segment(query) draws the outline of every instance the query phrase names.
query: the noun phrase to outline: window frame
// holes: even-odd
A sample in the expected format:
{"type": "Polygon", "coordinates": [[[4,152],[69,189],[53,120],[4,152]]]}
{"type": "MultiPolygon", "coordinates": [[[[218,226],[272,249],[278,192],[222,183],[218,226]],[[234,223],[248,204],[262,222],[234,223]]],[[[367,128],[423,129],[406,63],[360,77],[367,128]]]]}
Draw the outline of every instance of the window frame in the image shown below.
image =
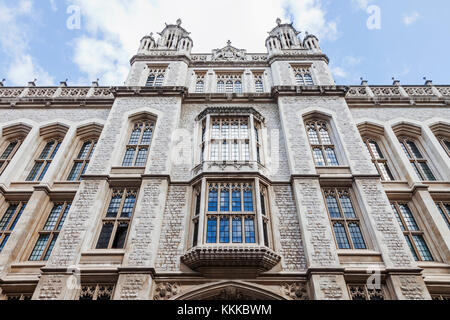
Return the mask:
{"type": "Polygon", "coordinates": [[[148,75],[146,79],[145,87],[154,88],[161,87],[163,86],[166,79],[167,66],[162,67],[156,66],[150,66],[149,69],[148,75]],[[152,76],[154,80],[150,81],[150,79],[152,76]],[[162,81],[158,81],[160,80],[162,76],[162,81]]]}
{"type": "Polygon", "coordinates": [[[450,157],[450,138],[445,136],[438,136],[438,139],[445,152],[446,152],[449,157],[450,157]]]}
{"type": "Polygon", "coordinates": [[[417,219],[416,211],[409,201],[391,201],[391,207],[404,236],[410,240],[407,244],[411,251],[413,250],[412,254],[417,262],[436,262],[436,257],[432,249],[429,244],[428,236],[422,228],[421,221],[417,219]],[[421,236],[428,250],[431,260],[427,260],[422,257],[420,250],[418,250],[417,246],[414,240],[414,236],[421,236]],[[411,215],[418,230],[410,230],[410,229],[402,211],[400,208],[400,204],[406,206],[411,214],[411,215]]]}
{"type": "Polygon", "coordinates": [[[352,187],[322,187],[322,193],[324,202],[328,216],[333,236],[337,250],[350,250],[359,251],[370,250],[371,247],[370,238],[365,228],[365,223],[357,201],[353,193],[352,187]],[[338,240],[336,236],[334,226],[338,223],[343,225],[347,239],[350,248],[339,248],[338,240]],[[358,225],[363,243],[365,248],[356,248],[353,239],[349,230],[349,224],[353,223],[358,225]],[[355,217],[351,218],[347,218],[341,202],[341,195],[346,195],[349,199],[351,203],[355,217]],[[341,218],[332,217],[327,201],[327,195],[329,194],[335,198],[341,218]]]}
{"type": "Polygon", "coordinates": [[[77,150],[76,157],[72,161],[72,165],[67,175],[66,181],[74,182],[82,180],[81,177],[87,170],[90,162],[92,158],[94,152],[98,144],[98,138],[85,138],[80,141],[79,146],[80,146],[77,150]],[[89,142],[92,142],[84,158],[80,158],[80,155],[83,149],[84,145],[89,142]],[[72,173],[75,172],[75,166],[79,163],[81,163],[81,167],[77,175],[72,179],[71,178],[72,173]]]}
{"type": "Polygon", "coordinates": [[[437,201],[435,203],[440,214],[442,218],[446,223],[450,230],[450,201],[437,201]]]}
{"type": "Polygon", "coordinates": [[[388,182],[396,181],[396,177],[393,172],[389,164],[390,160],[386,156],[387,152],[382,143],[377,139],[370,137],[366,136],[363,137],[363,141],[371,157],[372,162],[376,168],[383,181],[388,182]],[[383,156],[382,158],[378,158],[374,153],[369,143],[375,143],[376,147],[383,156]],[[386,171],[387,177],[384,173],[381,166],[383,163],[386,167],[386,171]]]}
{"type": "Polygon", "coordinates": [[[34,238],[34,246],[32,247],[27,259],[27,261],[34,262],[43,262],[48,261],[53,251],[54,247],[64,225],[64,223],[67,219],[70,209],[72,205],[72,201],[60,201],[58,202],[54,201],[52,206],[48,213],[46,214],[46,218],[43,223],[40,224],[39,229],[34,238]],[[58,205],[62,205],[61,209],[54,223],[53,229],[49,230],[45,230],[46,226],[49,222],[52,215],[53,211],[58,205]],[[38,246],[39,241],[43,235],[48,235],[44,248],[40,254],[38,259],[32,259],[33,256],[38,246]],[[52,244],[53,240],[56,241],[52,244]]]}
{"type": "Polygon", "coordinates": [[[312,154],[313,160],[316,168],[330,168],[337,167],[341,166],[341,160],[338,154],[339,154],[338,149],[336,145],[332,127],[330,121],[317,118],[312,118],[308,119],[305,119],[304,124],[306,132],[307,139],[309,143],[312,154]],[[322,159],[325,165],[319,165],[314,152],[320,148],[322,159]],[[321,133],[323,127],[326,131],[330,140],[330,144],[324,142],[321,133]],[[329,158],[329,154],[326,153],[329,149],[333,150],[334,156],[336,160],[336,164],[333,164],[329,158]],[[313,129],[315,133],[319,143],[313,143],[310,136],[310,129],[313,129]]]}
{"type": "Polygon", "coordinates": [[[153,141],[155,135],[157,122],[155,118],[146,118],[132,121],[129,125],[129,128],[124,152],[122,157],[121,168],[145,168],[149,158],[153,141]],[[140,150],[145,150],[143,149],[147,149],[147,154],[143,166],[138,166],[136,165],[139,158],[140,150]],[[151,136],[150,141],[146,144],[142,144],[147,127],[151,130],[151,136]],[[133,134],[140,126],[140,134],[138,140],[136,144],[132,144],[133,134]],[[127,156],[129,150],[134,150],[130,165],[127,165],[127,156]]]}
{"type": "Polygon", "coordinates": [[[216,72],[216,93],[238,94],[242,94],[244,91],[243,72],[229,73],[216,72]]]}
{"type": "Polygon", "coordinates": [[[416,138],[412,138],[407,136],[398,137],[399,142],[401,146],[403,153],[407,156],[408,160],[411,164],[416,174],[421,181],[429,182],[430,181],[438,181],[438,176],[435,175],[436,170],[430,166],[431,161],[430,161],[420,142],[416,138]],[[410,146],[408,142],[410,142],[414,144],[416,148],[419,152],[422,157],[421,158],[417,158],[410,146]],[[431,173],[433,179],[428,179],[427,175],[422,168],[421,164],[425,164],[431,173]]]}
{"type": "Polygon", "coordinates": [[[15,155],[20,148],[23,143],[24,139],[25,138],[12,138],[8,139],[2,144],[4,147],[0,153],[0,176],[2,175],[10,163],[13,159],[15,155]],[[9,153],[9,154],[5,156],[6,153],[8,149],[13,143],[17,143],[16,144],[9,153]]]}
{"type": "Polygon", "coordinates": [[[113,188],[110,192],[109,201],[105,205],[104,212],[101,220],[100,227],[95,238],[94,250],[125,250],[130,232],[131,226],[135,212],[137,204],[138,199],[139,189],[134,187],[127,187],[123,188],[113,188]],[[115,240],[117,236],[117,230],[120,226],[121,222],[122,224],[126,223],[128,224],[127,233],[123,242],[123,248],[114,248],[113,245],[115,240]],[[103,228],[107,224],[113,224],[113,228],[110,233],[109,238],[108,244],[106,248],[99,248],[100,238],[102,234],[103,228]],[[121,217],[124,205],[129,194],[134,194],[135,198],[132,211],[129,217],[121,217]],[[117,208],[117,212],[115,217],[108,217],[108,210],[112,201],[114,197],[122,192],[119,208],[117,208]]]}
{"type": "Polygon", "coordinates": [[[27,201],[20,201],[16,202],[12,201],[13,202],[7,202],[7,206],[0,219],[0,222],[6,218],[6,215],[12,206],[17,205],[14,211],[8,219],[5,225],[0,231],[0,254],[6,245],[12,234],[16,226],[19,222],[24,210],[26,209],[27,201]]]}
{"type": "Polygon", "coordinates": [[[63,142],[64,137],[50,137],[52,138],[47,138],[42,141],[37,149],[33,158],[33,163],[31,167],[28,171],[28,173],[25,179],[26,182],[41,182],[45,177],[52,164],[54,159],[57,155],[63,142]],[[40,158],[43,154],[45,149],[50,142],[53,142],[53,144],[49,150],[45,158],[40,158]],[[34,170],[38,163],[42,164],[36,172],[33,179],[31,174],[34,170]]]}

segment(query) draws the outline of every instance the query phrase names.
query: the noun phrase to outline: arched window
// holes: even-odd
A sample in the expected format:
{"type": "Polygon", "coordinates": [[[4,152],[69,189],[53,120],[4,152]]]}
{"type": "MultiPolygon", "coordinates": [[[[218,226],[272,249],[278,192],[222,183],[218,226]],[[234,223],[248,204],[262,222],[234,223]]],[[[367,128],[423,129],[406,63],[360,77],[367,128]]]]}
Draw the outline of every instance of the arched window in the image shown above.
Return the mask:
{"type": "Polygon", "coordinates": [[[155,83],[155,87],[161,87],[163,85],[164,79],[164,75],[161,74],[157,76],[156,79],[155,83]]]}
{"type": "Polygon", "coordinates": [[[89,139],[84,142],[79,152],[77,157],[74,161],[74,164],[71,170],[67,179],[69,181],[77,181],[81,180],[81,176],[85,173],[88,167],[91,158],[95,150],[97,143],[97,139],[89,139]]]}
{"type": "Polygon", "coordinates": [[[426,181],[436,181],[436,178],[429,166],[427,160],[419,149],[415,141],[414,140],[404,137],[403,138],[399,138],[401,146],[418,176],[421,180],[426,181]]]}
{"type": "Polygon", "coordinates": [[[0,252],[1,252],[9,239],[23,212],[26,206],[26,202],[19,202],[17,203],[9,203],[9,207],[3,215],[0,221],[0,252]]]}
{"type": "Polygon", "coordinates": [[[130,224],[133,215],[137,197],[137,190],[133,189],[123,189],[119,190],[114,190],[106,213],[102,222],[102,227],[97,242],[96,249],[123,249],[125,246],[130,224]]]}
{"type": "Polygon", "coordinates": [[[234,92],[237,93],[242,93],[242,85],[241,80],[240,82],[239,80],[235,82],[234,85],[234,92]]]}
{"type": "Polygon", "coordinates": [[[56,155],[62,143],[62,139],[51,139],[46,141],[45,145],[37,158],[33,167],[27,176],[26,181],[42,181],[51,164],[52,161],[56,155]]]}
{"type": "Polygon", "coordinates": [[[256,92],[258,93],[262,93],[264,92],[264,88],[263,83],[261,80],[257,80],[255,83],[256,92]]]}
{"type": "Polygon", "coordinates": [[[316,166],[338,166],[339,164],[336,154],[334,145],[332,141],[329,133],[328,124],[324,121],[316,120],[318,121],[308,121],[306,124],[306,128],[309,139],[310,144],[315,162],[316,166]]]}
{"type": "Polygon", "coordinates": [[[378,172],[381,176],[383,180],[387,181],[391,181],[395,180],[393,175],[389,167],[387,158],[384,155],[380,147],[376,141],[372,139],[368,138],[363,138],[367,149],[378,172]]]}
{"type": "Polygon", "coordinates": [[[298,73],[297,75],[296,73],[296,81],[297,85],[303,85],[305,84],[304,79],[302,75],[303,74],[298,73]]]}
{"type": "Polygon", "coordinates": [[[150,147],[155,127],[155,122],[151,120],[135,122],[126,149],[125,155],[123,161],[122,166],[127,167],[145,167],[150,149],[150,147]]]}
{"type": "Polygon", "coordinates": [[[309,86],[314,85],[313,77],[312,76],[311,67],[305,66],[297,66],[293,65],[292,68],[295,76],[296,84],[296,85],[303,86],[309,86]]]}
{"type": "Polygon", "coordinates": [[[233,81],[229,80],[226,83],[226,92],[229,93],[233,93],[234,87],[233,81]]]}
{"type": "Polygon", "coordinates": [[[224,93],[225,91],[225,86],[223,81],[221,80],[220,79],[217,83],[217,92],[220,93],[224,93]]]}
{"type": "Polygon", "coordinates": [[[305,85],[310,86],[314,84],[312,77],[310,74],[306,74],[305,73],[304,78],[305,85]]]}
{"type": "Polygon", "coordinates": [[[349,189],[325,189],[324,192],[327,209],[336,241],[337,247],[340,249],[367,249],[366,243],[363,236],[359,219],[351,198],[351,194],[349,189]]]}
{"type": "Polygon", "coordinates": [[[149,87],[161,87],[163,84],[165,76],[166,68],[167,67],[154,67],[149,69],[149,75],[146,82],[146,86],[149,87]]]}
{"type": "Polygon", "coordinates": [[[147,79],[146,86],[149,87],[153,87],[155,84],[156,76],[154,74],[150,74],[147,79]]]}
{"type": "Polygon", "coordinates": [[[392,208],[403,232],[407,243],[416,261],[432,261],[434,260],[425,240],[424,233],[420,228],[410,208],[407,203],[402,203],[394,202],[392,204],[392,208]]]}
{"type": "Polygon", "coordinates": [[[203,93],[204,91],[204,82],[201,80],[200,80],[196,82],[196,93],[203,93]]]}

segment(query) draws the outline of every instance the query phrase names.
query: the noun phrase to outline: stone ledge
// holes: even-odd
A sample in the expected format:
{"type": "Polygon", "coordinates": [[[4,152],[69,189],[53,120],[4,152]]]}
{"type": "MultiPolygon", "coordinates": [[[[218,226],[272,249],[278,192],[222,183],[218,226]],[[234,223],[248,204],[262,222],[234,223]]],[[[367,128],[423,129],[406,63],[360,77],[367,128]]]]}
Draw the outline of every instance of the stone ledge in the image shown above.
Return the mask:
{"type": "Polygon", "coordinates": [[[274,267],[280,262],[281,257],[269,248],[255,245],[257,246],[216,246],[212,247],[206,246],[193,248],[183,256],[181,257],[181,261],[193,270],[200,271],[206,268],[235,268],[250,269],[256,272],[257,274],[271,270],[274,267]]]}

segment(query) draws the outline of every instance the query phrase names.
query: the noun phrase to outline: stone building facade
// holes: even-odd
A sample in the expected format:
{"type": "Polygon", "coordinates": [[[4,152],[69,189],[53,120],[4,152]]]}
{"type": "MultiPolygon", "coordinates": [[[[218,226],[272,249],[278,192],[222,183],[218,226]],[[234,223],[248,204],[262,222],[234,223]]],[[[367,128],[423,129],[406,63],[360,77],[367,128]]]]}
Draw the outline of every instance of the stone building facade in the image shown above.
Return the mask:
{"type": "Polygon", "coordinates": [[[292,300],[325,299],[448,299],[450,292],[450,86],[435,86],[429,80],[424,86],[403,86],[398,82],[384,86],[336,86],[316,36],[302,35],[291,25],[278,21],[266,40],[267,53],[255,54],[228,45],[209,54],[192,54],[193,41],[180,22],[166,26],[156,41],[152,34],[143,38],[137,54],[131,59],[131,71],[124,87],[68,87],[64,82],[58,87],[7,87],[0,84],[0,288],[1,299],[283,299],[292,300]]]}

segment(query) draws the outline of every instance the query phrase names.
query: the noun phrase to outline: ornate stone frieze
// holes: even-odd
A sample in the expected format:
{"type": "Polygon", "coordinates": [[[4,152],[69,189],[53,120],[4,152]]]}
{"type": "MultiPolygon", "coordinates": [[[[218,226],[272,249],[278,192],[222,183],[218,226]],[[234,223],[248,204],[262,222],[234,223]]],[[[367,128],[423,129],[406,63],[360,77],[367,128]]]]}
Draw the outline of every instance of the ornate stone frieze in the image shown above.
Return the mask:
{"type": "Polygon", "coordinates": [[[281,285],[281,292],[285,295],[294,300],[309,300],[306,284],[304,283],[298,282],[294,282],[296,283],[285,283],[281,285]]]}
{"type": "Polygon", "coordinates": [[[165,282],[161,283],[160,283],[156,286],[153,299],[156,300],[168,300],[175,296],[177,296],[181,291],[181,287],[179,283],[165,282]]]}

